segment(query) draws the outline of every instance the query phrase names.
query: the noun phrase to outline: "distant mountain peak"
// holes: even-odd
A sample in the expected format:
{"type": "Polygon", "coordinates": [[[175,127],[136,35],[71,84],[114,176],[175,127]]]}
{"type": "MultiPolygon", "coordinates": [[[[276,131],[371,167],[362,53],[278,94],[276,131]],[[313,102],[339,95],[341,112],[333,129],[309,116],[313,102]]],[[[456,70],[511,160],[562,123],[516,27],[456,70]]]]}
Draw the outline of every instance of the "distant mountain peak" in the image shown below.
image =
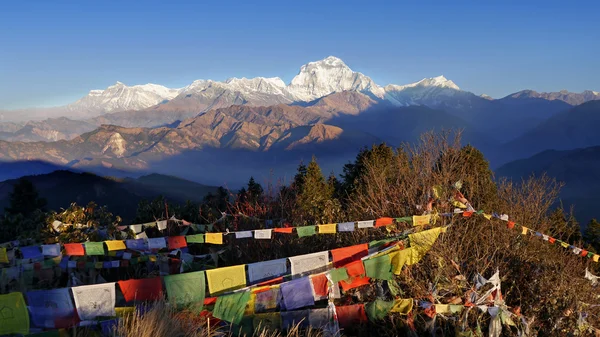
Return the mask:
{"type": "Polygon", "coordinates": [[[509,95],[504,98],[510,98],[523,99],[530,98],[550,100],[559,100],[567,103],[573,105],[579,105],[589,101],[600,100],[600,93],[588,90],[578,93],[570,92],[564,89],[557,92],[539,92],[532,90],[527,89],[509,95]]]}

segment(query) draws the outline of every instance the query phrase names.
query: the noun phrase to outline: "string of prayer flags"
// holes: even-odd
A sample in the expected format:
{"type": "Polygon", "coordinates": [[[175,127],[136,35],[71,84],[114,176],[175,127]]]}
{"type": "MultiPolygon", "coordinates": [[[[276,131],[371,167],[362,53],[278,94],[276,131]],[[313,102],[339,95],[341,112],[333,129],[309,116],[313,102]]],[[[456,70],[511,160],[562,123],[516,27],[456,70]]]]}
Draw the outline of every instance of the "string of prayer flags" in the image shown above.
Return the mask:
{"type": "Polygon", "coordinates": [[[352,328],[367,322],[368,320],[365,310],[364,304],[353,304],[355,305],[340,306],[336,306],[336,313],[340,327],[343,328],[352,328]]]}
{"type": "Polygon", "coordinates": [[[287,258],[272,260],[249,264],[248,265],[248,282],[251,284],[264,281],[276,277],[281,276],[287,273],[287,258]]]}
{"type": "Polygon", "coordinates": [[[104,243],[102,242],[86,242],[84,243],[86,254],[86,255],[93,256],[101,256],[105,255],[104,247],[104,243]]]}
{"type": "Polygon", "coordinates": [[[219,319],[236,324],[240,324],[242,320],[246,306],[250,298],[250,293],[248,290],[243,292],[239,292],[228,295],[218,297],[215,306],[213,310],[213,316],[219,319]]]}
{"type": "Polygon", "coordinates": [[[85,285],[72,288],[73,296],[79,317],[82,320],[92,320],[102,316],[110,317],[115,316],[115,304],[116,300],[115,289],[115,282],[90,285],[85,285]]]}
{"type": "Polygon", "coordinates": [[[298,236],[302,238],[303,237],[312,236],[316,234],[316,226],[302,226],[300,227],[296,227],[296,230],[298,234],[298,236]]]}
{"type": "Polygon", "coordinates": [[[57,289],[29,291],[25,294],[33,325],[39,328],[64,328],[69,327],[75,323],[76,317],[75,310],[70,293],[70,288],[61,288],[57,289]],[[69,322],[62,326],[61,323],[69,322]]]}
{"type": "Polygon", "coordinates": [[[261,230],[254,230],[254,238],[257,239],[271,239],[272,235],[272,229],[263,229],[261,230]]]}
{"type": "Polygon", "coordinates": [[[226,267],[209,270],[206,270],[206,275],[209,291],[212,296],[228,291],[236,290],[246,286],[246,280],[245,265],[238,265],[236,266],[226,267]]]}
{"type": "Polygon", "coordinates": [[[171,275],[164,276],[164,280],[166,291],[170,301],[180,310],[185,307],[191,306],[191,310],[195,313],[199,313],[202,309],[203,304],[205,297],[205,273],[202,271],[188,273],[171,275]]]}
{"type": "Polygon", "coordinates": [[[108,241],[105,241],[107,247],[109,252],[110,251],[125,250],[126,248],[124,241],[120,240],[112,240],[108,241]]]}
{"type": "Polygon", "coordinates": [[[281,284],[280,287],[281,294],[283,298],[283,302],[286,310],[292,310],[314,305],[314,298],[312,292],[311,282],[309,277],[307,276],[301,278],[292,280],[288,282],[281,284]]]}
{"type": "Polygon", "coordinates": [[[205,233],[205,241],[206,243],[217,244],[223,244],[223,237],[222,233],[205,233]]]}
{"type": "Polygon", "coordinates": [[[394,301],[385,301],[380,299],[376,299],[375,301],[367,303],[365,306],[365,311],[368,318],[371,322],[376,322],[382,320],[387,316],[394,305],[394,301]]]}
{"type": "Polygon", "coordinates": [[[1,321],[0,328],[0,335],[7,335],[16,334],[25,335],[29,334],[30,323],[28,311],[22,293],[18,292],[0,295],[0,317],[1,321]]]}
{"type": "Polygon", "coordinates": [[[428,215],[424,215],[418,216],[416,215],[412,217],[413,226],[424,226],[430,224],[431,218],[431,214],[426,214],[428,215]]]}
{"type": "Polygon", "coordinates": [[[318,225],[319,230],[319,234],[333,234],[337,233],[337,225],[335,224],[325,224],[321,225],[318,225]]]}
{"type": "Polygon", "coordinates": [[[338,232],[353,232],[355,229],[355,223],[353,222],[346,222],[342,223],[339,223],[337,228],[338,232]]]}
{"type": "Polygon", "coordinates": [[[395,299],[392,307],[389,312],[398,313],[402,315],[407,315],[412,311],[414,303],[414,299],[395,299]]]}
{"type": "Polygon", "coordinates": [[[288,258],[290,262],[291,266],[291,272],[293,277],[300,277],[306,274],[312,274],[324,271],[327,267],[329,263],[329,251],[323,251],[325,252],[320,252],[291,257],[288,258]]]}
{"type": "Polygon", "coordinates": [[[235,235],[236,239],[251,238],[253,237],[252,231],[238,231],[240,232],[235,232],[235,235]]]}
{"type": "Polygon", "coordinates": [[[42,245],[42,254],[45,256],[51,256],[55,257],[61,255],[61,251],[60,244],[56,243],[57,244],[42,245]]]}
{"type": "Polygon", "coordinates": [[[375,279],[390,280],[393,278],[391,261],[389,254],[367,259],[363,261],[367,276],[375,279]]]}
{"type": "Polygon", "coordinates": [[[167,238],[168,242],[168,249],[173,250],[182,248],[187,247],[187,244],[185,236],[171,236],[167,238]]]}
{"type": "Polygon", "coordinates": [[[331,251],[333,262],[334,267],[340,267],[355,261],[359,260],[364,257],[368,255],[369,244],[361,244],[342,248],[332,249],[331,251]]]}
{"type": "Polygon", "coordinates": [[[374,227],[374,220],[370,220],[366,221],[358,221],[357,223],[357,227],[360,228],[370,228],[374,227]]]}
{"type": "Polygon", "coordinates": [[[162,295],[162,283],[160,277],[153,277],[155,278],[137,279],[132,279],[124,281],[118,281],[119,286],[123,294],[126,301],[130,302],[134,300],[139,301],[144,301],[155,300],[159,299],[162,295]]]}
{"type": "Polygon", "coordinates": [[[65,255],[72,256],[84,256],[85,254],[84,246],[80,243],[66,243],[68,244],[64,244],[65,254],[65,255]]]}

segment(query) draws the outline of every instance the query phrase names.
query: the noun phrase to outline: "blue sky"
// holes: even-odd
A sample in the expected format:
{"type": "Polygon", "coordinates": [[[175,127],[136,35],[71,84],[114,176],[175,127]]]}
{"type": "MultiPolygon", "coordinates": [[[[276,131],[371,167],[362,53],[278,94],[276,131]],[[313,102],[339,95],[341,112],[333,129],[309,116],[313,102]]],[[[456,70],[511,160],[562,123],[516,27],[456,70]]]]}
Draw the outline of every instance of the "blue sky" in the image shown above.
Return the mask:
{"type": "Polygon", "coordinates": [[[353,70],[363,72],[380,84],[404,84],[443,74],[463,89],[498,97],[526,88],[542,91],[556,91],[562,89],[579,92],[587,89],[600,91],[600,26],[597,15],[600,10],[599,1],[530,1],[489,3],[485,1],[401,2],[353,1],[30,1],[2,1],[0,12],[0,109],[58,105],[74,101],[92,89],[104,88],[118,81],[131,85],[151,82],[173,87],[184,86],[199,78],[221,80],[231,77],[279,76],[287,82],[296,74],[302,64],[332,55],[342,58],[353,70]]]}

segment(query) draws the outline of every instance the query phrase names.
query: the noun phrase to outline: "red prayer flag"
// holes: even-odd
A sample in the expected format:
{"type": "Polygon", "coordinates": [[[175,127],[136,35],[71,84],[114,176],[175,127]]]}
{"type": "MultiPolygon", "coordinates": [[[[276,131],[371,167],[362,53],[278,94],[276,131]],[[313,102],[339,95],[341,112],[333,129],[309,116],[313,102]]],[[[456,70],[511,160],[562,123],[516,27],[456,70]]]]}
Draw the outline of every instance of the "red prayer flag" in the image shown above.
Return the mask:
{"type": "Polygon", "coordinates": [[[587,250],[582,250],[580,255],[583,257],[586,257],[588,253],[588,252],[587,250]]]}
{"type": "Polygon", "coordinates": [[[311,277],[315,294],[319,296],[319,297],[323,297],[328,295],[328,282],[327,278],[325,274],[321,274],[311,277]]]}
{"type": "Polygon", "coordinates": [[[463,217],[470,217],[472,216],[474,212],[472,211],[465,211],[462,213],[463,217]]]}
{"type": "Polygon", "coordinates": [[[153,277],[155,278],[139,279],[133,279],[125,281],[118,281],[119,286],[123,294],[126,301],[129,302],[133,300],[141,301],[154,300],[159,300],[162,296],[162,282],[160,277],[153,277]]]}
{"type": "Polygon", "coordinates": [[[555,238],[549,237],[549,240],[548,241],[552,244],[553,244],[557,241],[556,240],[555,238]]]}
{"type": "Polygon", "coordinates": [[[359,287],[359,286],[368,285],[369,283],[370,278],[368,277],[355,277],[348,280],[339,281],[341,286],[344,291],[347,291],[351,289],[359,287]]]}
{"type": "Polygon", "coordinates": [[[168,248],[171,249],[178,249],[180,248],[187,247],[187,243],[185,237],[186,236],[172,236],[167,238],[168,242],[168,248]]]}
{"type": "Polygon", "coordinates": [[[217,300],[217,297],[208,297],[210,298],[205,298],[204,303],[203,303],[205,306],[212,305],[216,304],[217,300]]]}
{"type": "Polygon", "coordinates": [[[341,248],[330,250],[333,257],[333,263],[334,267],[338,268],[357,260],[368,255],[368,244],[362,244],[353,246],[341,248]]]}
{"type": "Polygon", "coordinates": [[[287,228],[274,228],[273,232],[280,233],[291,234],[293,231],[293,227],[289,227],[287,228]]]}
{"type": "Polygon", "coordinates": [[[65,255],[72,256],[83,256],[85,255],[84,246],[80,243],[66,243],[68,244],[64,244],[65,254],[65,255]]]}
{"type": "Polygon", "coordinates": [[[509,229],[513,229],[515,226],[515,222],[511,221],[509,221],[507,222],[507,226],[509,229]]]}
{"type": "Polygon", "coordinates": [[[363,275],[367,274],[366,273],[363,262],[362,260],[360,260],[352,262],[345,266],[347,270],[347,274],[351,277],[355,277],[363,275]]]}
{"type": "Polygon", "coordinates": [[[387,217],[383,217],[378,219],[375,221],[375,227],[381,227],[391,225],[393,222],[393,218],[387,217]]]}
{"type": "Polygon", "coordinates": [[[364,304],[354,304],[356,305],[340,306],[336,306],[336,311],[340,327],[345,328],[351,328],[361,324],[367,322],[368,319],[365,311],[364,304]]]}

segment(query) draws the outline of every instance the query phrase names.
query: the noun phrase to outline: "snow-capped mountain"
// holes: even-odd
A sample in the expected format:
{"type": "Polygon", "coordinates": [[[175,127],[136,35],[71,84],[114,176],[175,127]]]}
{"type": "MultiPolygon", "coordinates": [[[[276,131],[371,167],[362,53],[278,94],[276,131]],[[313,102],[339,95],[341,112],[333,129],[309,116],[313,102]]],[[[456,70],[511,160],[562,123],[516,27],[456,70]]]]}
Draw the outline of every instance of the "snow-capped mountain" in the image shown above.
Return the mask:
{"type": "Polygon", "coordinates": [[[379,86],[370,78],[359,72],[354,72],[340,59],[334,56],[330,56],[322,60],[309,63],[301,67],[299,74],[293,78],[287,89],[296,100],[301,101],[311,101],[328,95],[333,93],[345,91],[356,91],[369,94],[379,98],[383,98],[385,94],[384,89],[379,86]]]}
{"type": "Polygon", "coordinates": [[[396,85],[392,84],[385,86],[385,98],[394,104],[402,106],[415,105],[420,105],[435,106],[448,97],[452,97],[461,92],[461,89],[452,81],[447,79],[443,76],[429,78],[425,78],[417,82],[405,85],[396,85]]]}
{"type": "Polygon", "coordinates": [[[507,98],[520,99],[527,99],[531,98],[536,99],[542,99],[551,101],[553,100],[557,100],[565,102],[571,105],[579,105],[589,101],[600,100],[600,92],[590,91],[592,90],[586,90],[580,93],[576,93],[570,92],[566,90],[562,90],[558,92],[538,92],[531,90],[524,90],[512,94],[504,98],[507,99],[507,98]]]}
{"type": "Polygon", "coordinates": [[[129,110],[137,110],[144,109],[175,97],[179,94],[180,89],[172,89],[159,85],[151,84],[128,86],[120,82],[115,82],[117,83],[103,90],[91,90],[89,94],[75,102],[66,106],[67,114],[77,118],[88,118],[111,112],[129,110]]]}

